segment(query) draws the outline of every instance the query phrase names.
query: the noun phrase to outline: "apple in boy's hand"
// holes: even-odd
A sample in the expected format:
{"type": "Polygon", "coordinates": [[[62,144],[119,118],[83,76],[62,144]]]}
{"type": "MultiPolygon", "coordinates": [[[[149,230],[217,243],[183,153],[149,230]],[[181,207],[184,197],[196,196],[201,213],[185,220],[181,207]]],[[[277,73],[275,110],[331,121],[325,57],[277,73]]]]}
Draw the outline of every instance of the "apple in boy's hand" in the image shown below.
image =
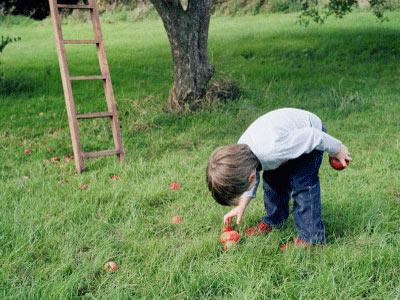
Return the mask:
{"type": "MultiPolygon", "coordinates": [[[[332,168],[336,170],[342,170],[346,168],[337,158],[333,157],[329,157],[329,162],[332,168]]],[[[346,161],[347,166],[349,165],[350,161],[346,159],[345,161],[346,161]]]]}

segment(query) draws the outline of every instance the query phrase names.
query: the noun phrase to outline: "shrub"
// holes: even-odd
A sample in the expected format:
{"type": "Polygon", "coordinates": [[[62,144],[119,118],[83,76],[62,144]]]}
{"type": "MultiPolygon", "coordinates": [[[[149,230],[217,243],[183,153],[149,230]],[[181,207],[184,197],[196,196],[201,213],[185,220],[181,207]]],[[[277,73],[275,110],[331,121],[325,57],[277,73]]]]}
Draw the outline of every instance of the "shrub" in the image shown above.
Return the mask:
{"type": "Polygon", "coordinates": [[[268,8],[267,10],[271,12],[291,12],[300,11],[301,7],[301,2],[298,0],[268,0],[268,8]]]}
{"type": "Polygon", "coordinates": [[[18,41],[22,38],[18,37],[13,37],[5,36],[7,37],[1,36],[0,45],[0,54],[2,53],[6,46],[10,43],[18,41]]]}
{"type": "Polygon", "coordinates": [[[257,14],[261,12],[285,12],[300,11],[301,7],[301,0],[216,0],[214,8],[216,13],[220,13],[228,15],[245,14],[257,14]]]}

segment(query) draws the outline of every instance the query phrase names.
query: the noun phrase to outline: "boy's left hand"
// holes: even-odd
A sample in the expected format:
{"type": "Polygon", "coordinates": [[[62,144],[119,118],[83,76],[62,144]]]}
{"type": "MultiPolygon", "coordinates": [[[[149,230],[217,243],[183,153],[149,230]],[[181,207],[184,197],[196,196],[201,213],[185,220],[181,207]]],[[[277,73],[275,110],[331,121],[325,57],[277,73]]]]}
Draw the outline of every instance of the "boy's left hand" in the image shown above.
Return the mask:
{"type": "Polygon", "coordinates": [[[349,161],[353,160],[352,159],[349,152],[348,148],[344,145],[342,144],[339,150],[334,156],[334,157],[338,159],[344,167],[347,167],[347,163],[346,160],[349,161]]]}

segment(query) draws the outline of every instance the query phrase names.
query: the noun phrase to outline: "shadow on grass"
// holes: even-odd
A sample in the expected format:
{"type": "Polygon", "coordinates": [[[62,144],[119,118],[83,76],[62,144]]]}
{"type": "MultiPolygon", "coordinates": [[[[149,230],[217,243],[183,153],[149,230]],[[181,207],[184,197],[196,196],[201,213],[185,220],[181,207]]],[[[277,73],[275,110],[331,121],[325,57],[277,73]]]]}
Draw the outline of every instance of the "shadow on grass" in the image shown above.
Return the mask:
{"type": "Polygon", "coordinates": [[[393,209],[388,202],[384,205],[377,204],[371,204],[369,199],[366,201],[361,199],[355,202],[350,201],[344,205],[337,205],[334,203],[331,204],[325,203],[323,209],[328,243],[332,243],[336,240],[347,239],[355,240],[360,235],[372,236],[378,232],[385,234],[389,232],[393,232],[397,227],[393,225],[396,221],[391,219],[391,213],[393,209]],[[371,209],[375,205],[377,206],[375,208],[371,209]]]}
{"type": "Polygon", "coordinates": [[[2,98],[4,97],[25,95],[30,96],[32,95],[34,90],[38,87],[33,81],[27,78],[20,78],[22,77],[16,78],[15,77],[11,78],[3,77],[0,74],[0,97],[2,98]]]}
{"type": "Polygon", "coordinates": [[[351,29],[345,28],[339,29],[325,28],[323,25],[316,30],[303,32],[281,32],[282,36],[268,33],[256,40],[253,35],[248,35],[238,39],[232,39],[225,43],[227,49],[232,44],[245,46],[235,48],[233,52],[234,53],[246,60],[251,60],[270,56],[272,53],[276,58],[283,57],[289,60],[283,65],[287,67],[287,63],[295,63],[300,59],[318,60],[322,61],[331,58],[337,59],[346,58],[353,63],[348,67],[354,67],[354,63],[368,64],[368,62],[380,63],[389,62],[400,55],[400,49],[397,42],[400,37],[400,32],[392,29],[377,27],[351,29]],[[364,58],[370,58],[372,61],[365,61],[364,58]]]}
{"type": "MultiPolygon", "coordinates": [[[[354,75],[352,70],[364,65],[366,70],[372,64],[385,66],[395,64],[400,57],[400,49],[397,45],[400,33],[394,30],[383,28],[345,29],[341,30],[321,27],[318,31],[295,33],[282,32],[281,35],[266,34],[257,40],[252,34],[238,39],[230,39],[224,43],[218,43],[218,49],[223,53],[225,49],[232,48],[232,45],[247,45],[234,47],[232,65],[238,58],[246,61],[257,60],[261,65],[266,64],[265,68],[270,68],[269,62],[272,58],[276,71],[266,75],[272,75],[279,78],[282,74],[291,73],[291,79],[303,83],[304,75],[292,71],[298,68],[302,68],[309,63],[316,70],[327,68],[329,73],[341,72],[337,76],[354,75]]],[[[1,96],[17,95],[23,93],[34,93],[39,90],[46,91],[47,82],[57,80],[61,86],[58,66],[53,64],[41,64],[41,68],[29,71],[36,73],[34,78],[41,78],[33,82],[31,76],[24,77],[22,73],[18,71],[1,79],[0,92],[1,96]]],[[[159,78],[159,72],[142,74],[142,73],[126,70],[131,61],[117,63],[118,68],[113,68],[114,74],[123,74],[124,78],[131,75],[133,80],[143,79],[143,76],[148,76],[147,80],[151,82],[159,78]]],[[[141,53],[137,60],[148,60],[147,53],[141,53]]],[[[159,66],[158,60],[150,60],[155,66],[159,66]]],[[[318,72],[309,76],[319,76],[324,75],[318,72]]],[[[360,73],[360,77],[365,77],[365,73],[360,73]]],[[[267,82],[272,78],[264,78],[267,82]]],[[[58,90],[50,92],[57,94],[58,90]]],[[[148,92],[151,93],[151,85],[148,92]]],[[[214,62],[218,65],[218,61],[214,62]]]]}

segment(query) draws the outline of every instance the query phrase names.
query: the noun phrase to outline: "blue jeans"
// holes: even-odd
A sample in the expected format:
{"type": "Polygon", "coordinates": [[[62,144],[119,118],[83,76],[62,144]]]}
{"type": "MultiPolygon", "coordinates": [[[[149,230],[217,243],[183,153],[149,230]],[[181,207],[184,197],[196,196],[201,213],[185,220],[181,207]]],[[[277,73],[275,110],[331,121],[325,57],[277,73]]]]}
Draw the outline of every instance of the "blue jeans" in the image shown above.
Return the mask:
{"type": "Polygon", "coordinates": [[[316,244],[325,243],[325,229],[322,221],[321,208],[320,185],[318,174],[324,152],[315,150],[310,153],[303,155],[282,165],[275,170],[263,172],[264,205],[267,213],[261,220],[272,227],[280,227],[289,216],[289,203],[291,194],[294,201],[293,210],[294,222],[300,238],[312,244],[316,244]]]}

